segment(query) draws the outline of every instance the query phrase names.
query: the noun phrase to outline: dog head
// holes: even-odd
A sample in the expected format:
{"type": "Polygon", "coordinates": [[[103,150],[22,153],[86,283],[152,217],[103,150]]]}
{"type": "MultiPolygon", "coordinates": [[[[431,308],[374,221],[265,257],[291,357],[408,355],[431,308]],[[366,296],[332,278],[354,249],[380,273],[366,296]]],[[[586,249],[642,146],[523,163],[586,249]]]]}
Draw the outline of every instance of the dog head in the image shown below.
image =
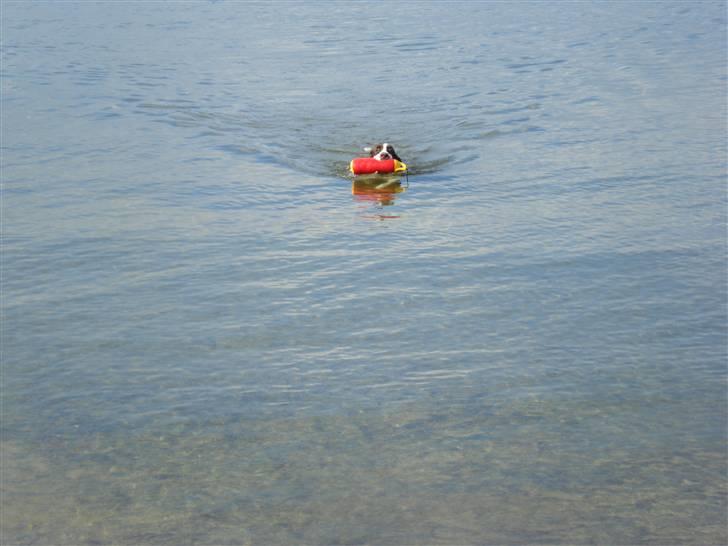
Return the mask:
{"type": "Polygon", "coordinates": [[[370,157],[379,160],[396,159],[394,160],[403,161],[397,154],[392,145],[388,143],[380,143],[382,144],[377,144],[371,147],[370,153],[370,157]]]}

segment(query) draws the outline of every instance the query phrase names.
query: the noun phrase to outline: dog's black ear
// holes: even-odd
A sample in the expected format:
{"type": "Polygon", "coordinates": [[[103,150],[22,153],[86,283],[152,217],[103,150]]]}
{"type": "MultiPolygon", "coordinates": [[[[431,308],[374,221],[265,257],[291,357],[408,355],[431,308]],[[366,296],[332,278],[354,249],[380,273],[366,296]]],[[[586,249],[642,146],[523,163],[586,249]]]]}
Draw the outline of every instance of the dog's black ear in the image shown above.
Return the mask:
{"type": "Polygon", "coordinates": [[[393,147],[391,145],[389,146],[388,147],[388,152],[391,156],[394,159],[401,162],[402,160],[397,154],[393,147]]]}

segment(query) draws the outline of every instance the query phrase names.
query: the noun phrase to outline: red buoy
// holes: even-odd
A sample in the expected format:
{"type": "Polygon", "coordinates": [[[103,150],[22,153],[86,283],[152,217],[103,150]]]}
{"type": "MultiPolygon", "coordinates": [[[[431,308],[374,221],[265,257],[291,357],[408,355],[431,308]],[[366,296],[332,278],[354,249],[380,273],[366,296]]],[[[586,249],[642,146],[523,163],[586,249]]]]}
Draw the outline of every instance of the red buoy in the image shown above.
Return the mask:
{"type": "Polygon", "coordinates": [[[406,172],[407,168],[406,164],[394,159],[382,160],[371,158],[354,158],[350,164],[350,170],[354,175],[369,174],[377,174],[399,173],[406,172]]]}

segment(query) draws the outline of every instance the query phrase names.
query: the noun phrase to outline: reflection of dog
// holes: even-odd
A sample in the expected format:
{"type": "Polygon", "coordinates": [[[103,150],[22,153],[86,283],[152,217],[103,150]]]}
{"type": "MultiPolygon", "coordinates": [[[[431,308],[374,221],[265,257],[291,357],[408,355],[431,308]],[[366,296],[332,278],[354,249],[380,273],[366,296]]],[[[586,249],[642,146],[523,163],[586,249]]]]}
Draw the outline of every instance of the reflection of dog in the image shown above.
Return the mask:
{"type": "Polygon", "coordinates": [[[402,160],[397,154],[392,145],[388,143],[380,143],[382,144],[377,144],[371,148],[370,153],[370,157],[379,160],[383,160],[394,159],[398,161],[402,162],[402,160]]]}

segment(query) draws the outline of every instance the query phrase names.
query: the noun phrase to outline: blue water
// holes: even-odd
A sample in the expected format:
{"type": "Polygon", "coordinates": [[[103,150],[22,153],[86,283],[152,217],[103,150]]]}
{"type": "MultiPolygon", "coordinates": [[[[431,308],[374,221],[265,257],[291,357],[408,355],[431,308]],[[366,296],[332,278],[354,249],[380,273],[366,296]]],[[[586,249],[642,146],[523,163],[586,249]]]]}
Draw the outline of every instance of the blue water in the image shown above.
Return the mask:
{"type": "Polygon", "coordinates": [[[180,544],[725,544],[728,540],[726,224],[726,2],[671,2],[135,3],[5,2],[1,4],[2,331],[1,543],[22,545],[180,544]],[[347,176],[347,165],[366,145],[390,141],[412,170],[379,192],[347,176]]]}

